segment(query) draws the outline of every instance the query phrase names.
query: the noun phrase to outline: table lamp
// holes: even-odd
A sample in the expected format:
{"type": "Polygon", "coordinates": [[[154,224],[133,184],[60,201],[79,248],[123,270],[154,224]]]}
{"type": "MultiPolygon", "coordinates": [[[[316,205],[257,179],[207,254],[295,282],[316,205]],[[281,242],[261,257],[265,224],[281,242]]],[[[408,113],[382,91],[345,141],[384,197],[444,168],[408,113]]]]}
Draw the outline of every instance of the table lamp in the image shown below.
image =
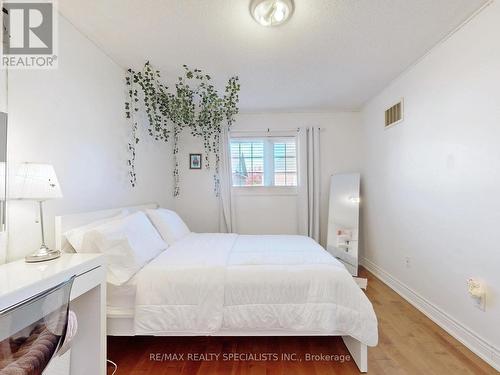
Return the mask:
{"type": "Polygon", "coordinates": [[[25,262],[39,262],[54,259],[60,257],[60,250],[50,250],[45,243],[44,227],[43,204],[44,201],[52,199],[62,198],[62,194],[53,165],[46,164],[30,163],[22,163],[19,167],[15,176],[11,199],[28,200],[33,200],[39,203],[41,231],[42,242],[40,248],[31,255],[26,256],[25,262]]]}

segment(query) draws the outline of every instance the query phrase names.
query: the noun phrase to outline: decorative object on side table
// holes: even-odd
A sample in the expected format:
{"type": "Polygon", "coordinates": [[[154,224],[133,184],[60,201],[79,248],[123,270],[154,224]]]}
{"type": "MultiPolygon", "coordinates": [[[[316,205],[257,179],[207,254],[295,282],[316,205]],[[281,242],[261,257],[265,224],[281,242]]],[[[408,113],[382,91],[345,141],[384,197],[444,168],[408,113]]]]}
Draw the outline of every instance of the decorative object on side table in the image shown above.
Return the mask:
{"type": "Polygon", "coordinates": [[[62,198],[62,194],[53,165],[46,164],[30,163],[22,163],[16,173],[13,189],[13,199],[26,200],[33,200],[39,203],[41,234],[42,243],[39,249],[25,258],[26,262],[40,262],[57,258],[61,255],[59,250],[51,250],[45,243],[43,208],[43,202],[50,199],[62,198]]]}
{"type": "Polygon", "coordinates": [[[200,154],[189,154],[190,164],[190,169],[202,169],[202,155],[200,154]]]}

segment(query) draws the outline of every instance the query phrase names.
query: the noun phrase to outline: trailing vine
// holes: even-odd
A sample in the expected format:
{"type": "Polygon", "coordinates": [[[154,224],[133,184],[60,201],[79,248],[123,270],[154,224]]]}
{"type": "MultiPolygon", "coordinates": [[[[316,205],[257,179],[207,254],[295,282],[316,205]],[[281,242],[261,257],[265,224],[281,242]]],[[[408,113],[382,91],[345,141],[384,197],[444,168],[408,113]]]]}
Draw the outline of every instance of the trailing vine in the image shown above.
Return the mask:
{"type": "Polygon", "coordinates": [[[226,84],[222,97],[211,82],[211,77],[198,69],[191,69],[184,65],[184,75],[179,77],[172,91],[161,81],[160,71],[154,69],[150,63],[146,62],[141,72],[128,69],[126,79],[128,97],[125,103],[125,113],[131,124],[131,140],[128,145],[129,155],[128,161],[130,182],[133,187],[137,184],[137,177],[135,169],[136,146],[139,141],[139,126],[138,117],[143,111],[147,120],[147,132],[154,140],[166,142],[172,139],[173,143],[174,183],[174,196],[179,196],[179,165],[178,160],[179,148],[178,144],[183,130],[188,130],[193,137],[200,138],[203,142],[206,168],[214,167],[214,188],[217,196],[219,192],[220,136],[225,126],[228,130],[233,124],[235,116],[239,111],[238,107],[240,86],[238,76],[231,77],[226,84]]]}
{"type": "MultiPolygon", "coordinates": [[[[130,120],[132,124],[131,129],[131,139],[128,144],[128,150],[130,157],[128,161],[129,171],[129,177],[131,185],[135,187],[137,178],[136,177],[135,167],[136,151],[136,145],[139,141],[138,134],[138,124],[136,118],[133,113],[139,110],[137,106],[138,99],[134,99],[134,91],[131,86],[128,91],[128,97],[129,101],[125,103],[126,118],[130,120]]],[[[130,86],[130,77],[126,77],[126,81],[128,86],[130,86]]]]}

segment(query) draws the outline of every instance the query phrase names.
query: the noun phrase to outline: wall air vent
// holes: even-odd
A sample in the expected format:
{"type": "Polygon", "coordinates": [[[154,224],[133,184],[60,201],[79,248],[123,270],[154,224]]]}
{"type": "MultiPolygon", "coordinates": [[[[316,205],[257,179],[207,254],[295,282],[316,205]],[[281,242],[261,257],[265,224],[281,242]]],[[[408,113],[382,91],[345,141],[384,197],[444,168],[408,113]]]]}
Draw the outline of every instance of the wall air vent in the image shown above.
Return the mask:
{"type": "Polygon", "coordinates": [[[385,111],[385,128],[387,128],[391,126],[399,123],[403,121],[403,100],[402,100],[397,103],[385,111]]]}

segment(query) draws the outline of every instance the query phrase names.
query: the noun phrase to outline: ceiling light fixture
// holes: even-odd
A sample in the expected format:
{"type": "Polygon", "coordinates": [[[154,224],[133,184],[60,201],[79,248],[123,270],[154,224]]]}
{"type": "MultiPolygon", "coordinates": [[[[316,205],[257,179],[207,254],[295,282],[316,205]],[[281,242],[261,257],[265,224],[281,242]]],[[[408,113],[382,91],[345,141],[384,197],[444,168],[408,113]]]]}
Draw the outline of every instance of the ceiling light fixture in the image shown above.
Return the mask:
{"type": "Polygon", "coordinates": [[[250,5],[250,11],[253,18],[262,26],[277,26],[286,22],[290,17],[293,12],[294,8],[292,0],[253,0],[250,5]]]}

